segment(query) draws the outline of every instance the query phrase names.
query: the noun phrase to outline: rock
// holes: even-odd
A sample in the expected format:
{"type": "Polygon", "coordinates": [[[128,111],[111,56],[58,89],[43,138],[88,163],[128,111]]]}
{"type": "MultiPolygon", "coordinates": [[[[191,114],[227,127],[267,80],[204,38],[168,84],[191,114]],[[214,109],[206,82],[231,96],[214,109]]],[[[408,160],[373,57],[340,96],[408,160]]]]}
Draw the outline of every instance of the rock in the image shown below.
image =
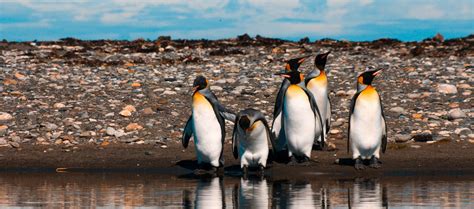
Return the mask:
{"type": "Polygon", "coordinates": [[[466,116],[466,115],[460,108],[456,108],[451,110],[448,112],[448,120],[453,120],[463,118],[467,117],[466,116]]]}
{"type": "Polygon", "coordinates": [[[20,146],[20,144],[16,142],[11,142],[9,143],[12,148],[19,148],[20,146]]]}
{"type": "Polygon", "coordinates": [[[26,80],[27,77],[26,76],[22,74],[17,72],[16,74],[15,72],[15,77],[19,80],[26,80]]]}
{"type": "Polygon", "coordinates": [[[400,114],[402,114],[406,113],[405,109],[401,107],[392,107],[394,108],[390,108],[389,111],[400,114]]]}
{"type": "Polygon", "coordinates": [[[109,126],[106,130],[106,134],[110,136],[115,136],[116,130],[114,128],[110,127],[109,126]]]}
{"type": "Polygon", "coordinates": [[[141,87],[141,84],[137,82],[134,82],[130,85],[133,87],[141,87]]]}
{"type": "Polygon", "coordinates": [[[416,149],[421,148],[421,146],[419,145],[412,145],[409,147],[416,149]]]}
{"type": "Polygon", "coordinates": [[[2,146],[8,144],[8,142],[4,139],[6,138],[0,137],[0,146],[2,146]]]}
{"type": "Polygon", "coordinates": [[[413,140],[417,142],[422,142],[433,141],[433,135],[429,133],[419,133],[421,134],[417,134],[413,136],[413,140]]]}
{"type": "Polygon", "coordinates": [[[395,137],[395,142],[400,143],[404,143],[410,140],[411,138],[412,140],[412,136],[409,134],[396,134],[395,137]]]}
{"type": "Polygon", "coordinates": [[[335,144],[331,142],[328,142],[327,145],[326,150],[329,151],[333,151],[337,150],[337,148],[335,144]]]}
{"type": "Polygon", "coordinates": [[[143,109],[143,114],[146,115],[150,115],[155,113],[152,108],[148,107],[148,108],[143,109]]]}
{"type": "Polygon", "coordinates": [[[128,117],[132,115],[132,113],[128,110],[124,110],[126,109],[122,110],[122,111],[118,113],[121,115],[125,117],[128,117]]]}
{"type": "Polygon", "coordinates": [[[341,118],[337,119],[336,121],[332,122],[331,123],[331,127],[338,127],[344,124],[345,120],[341,118]]]}
{"type": "Polygon", "coordinates": [[[46,129],[48,131],[53,131],[57,129],[59,127],[55,124],[51,123],[47,122],[47,123],[42,124],[46,129]]]}
{"type": "Polygon", "coordinates": [[[137,123],[131,123],[127,125],[125,129],[127,130],[125,131],[131,131],[140,130],[144,128],[137,123]]]}
{"type": "Polygon", "coordinates": [[[165,149],[169,147],[166,145],[161,145],[160,148],[165,149]]]}
{"type": "Polygon", "coordinates": [[[7,121],[13,119],[13,116],[8,113],[4,112],[0,112],[0,121],[7,121]]]}
{"type": "Polygon", "coordinates": [[[168,95],[176,95],[177,93],[177,92],[170,90],[166,90],[161,94],[168,95]]]}
{"type": "Polygon", "coordinates": [[[457,94],[458,91],[457,90],[456,86],[449,84],[439,84],[438,87],[438,92],[446,94],[457,94]]]}
{"type": "Polygon", "coordinates": [[[65,108],[65,105],[62,103],[56,103],[52,106],[56,109],[60,109],[65,108]]]}
{"type": "Polygon", "coordinates": [[[449,131],[439,131],[438,134],[442,136],[450,136],[451,134],[451,132],[449,131]]]}
{"type": "Polygon", "coordinates": [[[7,132],[8,128],[8,126],[4,125],[0,125],[0,136],[5,136],[7,132]]]}
{"type": "Polygon", "coordinates": [[[124,110],[128,110],[130,112],[135,112],[136,110],[136,108],[132,105],[127,105],[122,109],[124,110]]]}
{"type": "Polygon", "coordinates": [[[437,33],[432,39],[434,40],[432,41],[440,42],[444,42],[444,36],[439,33],[437,33]]]}
{"type": "Polygon", "coordinates": [[[454,133],[458,135],[462,135],[467,136],[471,134],[473,132],[468,128],[456,128],[454,132],[454,133]]]}
{"type": "Polygon", "coordinates": [[[209,88],[213,91],[223,91],[223,88],[219,86],[212,86],[209,88]]]}
{"type": "Polygon", "coordinates": [[[341,132],[340,130],[336,129],[331,129],[329,133],[332,134],[337,134],[341,132]]]}
{"type": "Polygon", "coordinates": [[[412,118],[417,119],[421,119],[422,118],[422,114],[417,113],[413,113],[415,114],[412,114],[412,118]]]}

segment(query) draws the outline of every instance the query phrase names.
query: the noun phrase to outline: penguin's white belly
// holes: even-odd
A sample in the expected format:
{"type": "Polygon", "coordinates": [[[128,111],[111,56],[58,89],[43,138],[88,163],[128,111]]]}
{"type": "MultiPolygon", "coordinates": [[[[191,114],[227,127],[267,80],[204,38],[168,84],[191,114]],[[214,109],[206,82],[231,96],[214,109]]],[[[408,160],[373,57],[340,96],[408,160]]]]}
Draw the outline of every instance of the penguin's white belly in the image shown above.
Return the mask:
{"type": "MultiPolygon", "coordinates": [[[[309,90],[313,95],[316,101],[320,114],[322,118],[323,128],[324,126],[323,131],[325,131],[327,125],[329,125],[325,122],[330,120],[330,105],[328,97],[328,93],[327,86],[317,87],[319,86],[314,85],[313,84],[309,90]]],[[[320,137],[318,140],[321,141],[320,137]]],[[[327,135],[324,136],[327,137],[327,135]]]]}
{"type": "Polygon", "coordinates": [[[274,119],[272,127],[272,133],[276,136],[278,136],[279,133],[281,128],[281,111],[279,115],[278,113],[277,115],[274,119]]]}
{"type": "Polygon", "coordinates": [[[351,140],[352,148],[355,149],[354,151],[359,153],[363,158],[370,158],[374,153],[381,145],[381,140],[383,132],[383,119],[381,113],[380,102],[369,101],[361,99],[357,99],[351,118],[350,136],[351,140]]]}
{"type": "Polygon", "coordinates": [[[312,110],[308,97],[302,89],[290,89],[295,87],[290,87],[285,97],[284,112],[284,125],[289,151],[292,153],[299,156],[304,156],[310,157],[310,155],[316,132],[315,128],[316,123],[316,119],[312,110]]]}
{"type": "Polygon", "coordinates": [[[211,105],[207,100],[203,101],[202,100],[193,102],[193,113],[194,135],[195,146],[198,158],[198,162],[205,162],[217,167],[219,166],[219,159],[222,148],[222,138],[221,128],[214,111],[211,105]]]}
{"type": "Polygon", "coordinates": [[[248,132],[244,140],[240,143],[240,158],[243,164],[250,166],[257,166],[261,163],[265,168],[268,155],[269,151],[268,146],[268,135],[265,127],[262,122],[258,121],[254,123],[252,131],[248,132]]]}
{"type": "Polygon", "coordinates": [[[327,96],[328,90],[327,92],[327,87],[319,88],[317,88],[314,84],[313,88],[308,89],[310,90],[310,91],[313,95],[315,99],[321,115],[323,119],[323,124],[327,117],[327,113],[329,105],[329,101],[327,96]]]}

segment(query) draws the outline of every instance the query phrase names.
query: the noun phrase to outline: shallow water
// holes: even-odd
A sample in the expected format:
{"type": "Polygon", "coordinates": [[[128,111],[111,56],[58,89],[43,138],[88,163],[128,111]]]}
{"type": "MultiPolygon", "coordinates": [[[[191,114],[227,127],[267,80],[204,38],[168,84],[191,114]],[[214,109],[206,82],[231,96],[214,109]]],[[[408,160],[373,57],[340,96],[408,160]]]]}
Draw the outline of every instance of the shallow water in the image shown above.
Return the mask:
{"type": "Polygon", "coordinates": [[[0,173],[0,208],[33,208],[37,207],[56,208],[72,207],[77,208],[130,208],[134,207],[143,208],[283,208],[411,208],[474,208],[474,181],[472,177],[442,178],[436,177],[407,177],[372,179],[357,178],[349,179],[306,180],[302,179],[278,180],[268,177],[264,179],[256,178],[243,179],[238,177],[212,177],[202,178],[167,176],[156,174],[113,173],[0,173]]]}

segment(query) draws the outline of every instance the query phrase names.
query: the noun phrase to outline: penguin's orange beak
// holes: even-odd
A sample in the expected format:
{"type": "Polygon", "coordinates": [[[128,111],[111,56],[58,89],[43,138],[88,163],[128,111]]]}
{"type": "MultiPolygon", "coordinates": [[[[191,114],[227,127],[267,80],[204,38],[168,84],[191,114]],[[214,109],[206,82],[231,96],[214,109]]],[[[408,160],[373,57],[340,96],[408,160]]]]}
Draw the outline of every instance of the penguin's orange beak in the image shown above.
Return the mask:
{"type": "Polygon", "coordinates": [[[381,74],[382,72],[381,68],[380,70],[377,71],[373,73],[373,76],[377,76],[381,74]]]}
{"type": "Polygon", "coordinates": [[[198,86],[194,86],[196,87],[192,87],[192,93],[196,92],[198,88],[198,86]]]}

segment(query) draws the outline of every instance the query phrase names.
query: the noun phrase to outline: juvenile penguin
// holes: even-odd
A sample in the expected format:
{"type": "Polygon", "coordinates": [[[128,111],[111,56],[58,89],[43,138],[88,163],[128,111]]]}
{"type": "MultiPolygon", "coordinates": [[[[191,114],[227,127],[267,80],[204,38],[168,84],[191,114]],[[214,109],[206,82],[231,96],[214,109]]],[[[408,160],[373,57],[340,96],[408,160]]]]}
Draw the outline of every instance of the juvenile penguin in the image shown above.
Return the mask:
{"type": "Polygon", "coordinates": [[[182,144],[184,148],[187,148],[191,136],[194,135],[195,150],[196,150],[198,164],[199,168],[203,168],[206,165],[210,164],[215,172],[218,167],[222,167],[224,163],[223,154],[223,147],[225,135],[225,129],[224,118],[233,121],[235,120],[235,114],[223,107],[209,88],[208,80],[202,76],[198,76],[194,81],[193,86],[192,109],[192,113],[187,122],[184,131],[182,139],[182,144]]]}
{"type": "Polygon", "coordinates": [[[249,108],[238,113],[234,124],[233,137],[232,135],[233,153],[235,159],[239,158],[241,168],[245,176],[247,175],[249,167],[256,167],[261,175],[262,174],[267,162],[269,151],[268,140],[274,145],[273,140],[267,121],[262,113],[254,109],[249,108]]]}
{"type": "MultiPolygon", "coordinates": [[[[321,114],[323,123],[323,129],[325,133],[326,138],[330,129],[331,107],[331,102],[330,104],[328,85],[327,72],[325,69],[327,58],[330,52],[329,52],[317,55],[315,59],[315,69],[308,73],[305,79],[305,83],[306,87],[313,95],[315,99],[321,114]]],[[[322,139],[319,137],[314,143],[321,148],[325,147],[324,146],[324,142],[327,139],[322,139]]]]}
{"type": "Polygon", "coordinates": [[[372,86],[372,82],[375,76],[379,74],[381,70],[374,70],[365,72],[358,76],[357,83],[358,92],[353,96],[350,108],[348,137],[347,150],[349,153],[349,148],[352,150],[355,161],[355,167],[357,170],[364,169],[363,160],[370,159],[370,167],[374,168],[378,168],[381,166],[379,161],[380,155],[380,150],[384,153],[386,149],[387,141],[387,128],[381,99],[376,89],[372,86]]]}
{"type": "Polygon", "coordinates": [[[280,75],[289,80],[290,85],[284,93],[282,112],[282,130],[284,130],[284,136],[287,141],[288,151],[288,156],[292,161],[303,162],[310,161],[312,146],[315,138],[320,136],[324,139],[324,133],[322,130],[322,122],[319,110],[315,100],[311,93],[304,87],[304,77],[299,71],[291,71],[280,75]]]}
{"type": "MultiPolygon", "coordinates": [[[[290,81],[284,78],[277,94],[273,115],[272,129],[271,130],[277,144],[275,148],[277,152],[283,151],[284,152],[287,150],[284,130],[281,129],[281,113],[282,111],[284,94],[290,85],[290,81]]],[[[299,66],[302,64],[307,57],[301,57],[288,60],[285,65],[285,71],[287,72],[294,71],[298,71],[299,66]]]]}

